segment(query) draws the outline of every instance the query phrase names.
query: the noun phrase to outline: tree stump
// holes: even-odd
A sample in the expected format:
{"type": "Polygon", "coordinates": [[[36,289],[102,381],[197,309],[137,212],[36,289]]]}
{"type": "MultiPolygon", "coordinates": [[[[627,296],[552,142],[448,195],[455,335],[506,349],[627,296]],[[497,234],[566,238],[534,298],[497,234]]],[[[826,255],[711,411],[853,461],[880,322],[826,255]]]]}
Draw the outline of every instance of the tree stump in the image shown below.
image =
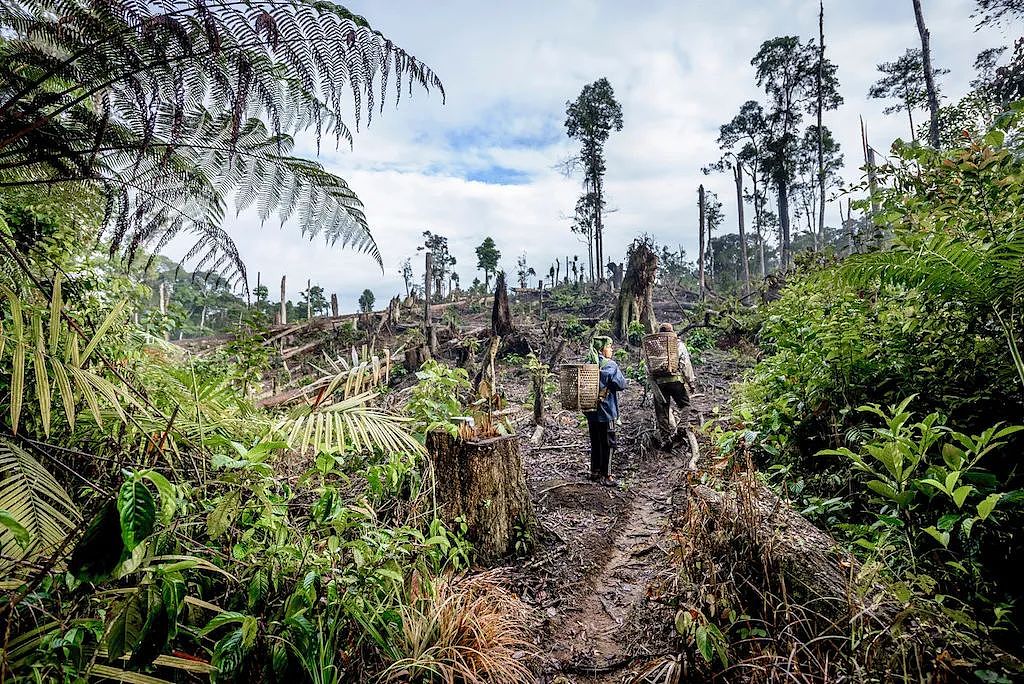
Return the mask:
{"type": "Polygon", "coordinates": [[[405,357],[403,365],[405,369],[411,372],[418,371],[426,361],[431,358],[430,349],[425,345],[418,346],[405,350],[405,357]]]}
{"type": "Polygon", "coordinates": [[[479,441],[463,441],[443,432],[435,431],[427,435],[427,447],[434,467],[436,495],[443,521],[450,524],[461,515],[467,526],[467,538],[473,543],[479,559],[492,562],[515,551],[517,537],[530,539],[535,519],[516,436],[505,436],[479,441]]]}
{"type": "Polygon", "coordinates": [[[658,258],[652,249],[652,244],[647,240],[638,240],[630,246],[628,263],[622,282],[617,305],[612,318],[613,331],[620,340],[626,339],[630,322],[641,321],[647,333],[653,333],[657,326],[653,305],[653,287],[657,276],[658,258]]]}

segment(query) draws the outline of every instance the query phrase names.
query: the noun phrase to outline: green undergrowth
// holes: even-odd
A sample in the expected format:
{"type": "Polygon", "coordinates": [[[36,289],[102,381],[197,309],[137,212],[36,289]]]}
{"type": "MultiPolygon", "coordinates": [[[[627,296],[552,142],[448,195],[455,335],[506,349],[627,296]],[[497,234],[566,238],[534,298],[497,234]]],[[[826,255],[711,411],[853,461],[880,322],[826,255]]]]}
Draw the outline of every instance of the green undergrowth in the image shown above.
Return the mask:
{"type": "MultiPolygon", "coordinates": [[[[761,358],[735,390],[730,423],[713,434],[720,450],[740,463],[749,454],[766,480],[808,518],[829,531],[862,562],[857,582],[883,582],[904,602],[909,614],[936,626],[940,651],[909,668],[922,676],[945,669],[981,681],[1010,681],[1020,675],[1021,588],[1015,573],[1024,558],[1024,481],[1018,465],[1024,372],[1017,341],[1024,328],[1020,283],[1024,277],[1024,176],[1019,147],[1019,107],[1002,119],[994,131],[961,149],[941,152],[896,143],[896,161],[880,170],[875,219],[887,233],[886,243],[834,263],[821,263],[792,272],[780,298],[763,309],[758,340],[761,358]],[[981,662],[992,654],[1005,654],[998,662],[981,662]]],[[[877,629],[900,630],[894,623],[877,629]]]]}

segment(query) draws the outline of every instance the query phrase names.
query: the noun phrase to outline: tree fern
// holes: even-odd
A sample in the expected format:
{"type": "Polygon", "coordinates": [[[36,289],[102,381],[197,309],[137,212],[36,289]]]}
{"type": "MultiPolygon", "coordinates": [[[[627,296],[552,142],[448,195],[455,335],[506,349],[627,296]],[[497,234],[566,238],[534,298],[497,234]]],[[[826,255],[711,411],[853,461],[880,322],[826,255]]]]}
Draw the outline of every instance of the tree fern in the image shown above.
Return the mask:
{"type": "Polygon", "coordinates": [[[132,254],[145,245],[162,245],[177,234],[190,233],[197,239],[189,255],[209,268],[220,267],[244,278],[244,268],[233,241],[223,228],[226,198],[233,195],[239,211],[254,205],[264,219],[276,212],[282,221],[296,218],[303,233],[367,251],[380,262],[360,201],[343,180],[311,162],[288,156],[295,133],[311,129],[319,146],[324,134],[351,145],[352,135],[344,115],[352,110],[355,129],[383,108],[390,87],[398,104],[404,86],[444,91],[439,80],[428,67],[368,25],[366,20],[335,4],[301,0],[251,4],[226,0],[166,0],[154,4],[128,0],[94,3],[54,0],[14,0],[0,6],[0,188],[58,184],[100,189],[107,199],[106,230],[112,249],[132,254]]]}

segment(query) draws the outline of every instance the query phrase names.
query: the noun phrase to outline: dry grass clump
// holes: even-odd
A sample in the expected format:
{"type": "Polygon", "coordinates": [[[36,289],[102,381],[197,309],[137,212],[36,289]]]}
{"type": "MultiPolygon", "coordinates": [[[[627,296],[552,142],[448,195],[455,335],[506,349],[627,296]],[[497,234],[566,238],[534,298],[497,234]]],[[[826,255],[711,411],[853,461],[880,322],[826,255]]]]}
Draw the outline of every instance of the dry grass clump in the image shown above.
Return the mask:
{"type": "Polygon", "coordinates": [[[535,681],[535,676],[525,664],[534,654],[531,642],[527,640],[530,630],[529,607],[503,585],[499,571],[494,570],[470,575],[457,576],[445,575],[428,581],[415,577],[408,603],[401,608],[402,629],[395,637],[394,652],[403,655],[384,671],[386,681],[441,682],[448,684],[478,682],[515,684],[535,681]]]}

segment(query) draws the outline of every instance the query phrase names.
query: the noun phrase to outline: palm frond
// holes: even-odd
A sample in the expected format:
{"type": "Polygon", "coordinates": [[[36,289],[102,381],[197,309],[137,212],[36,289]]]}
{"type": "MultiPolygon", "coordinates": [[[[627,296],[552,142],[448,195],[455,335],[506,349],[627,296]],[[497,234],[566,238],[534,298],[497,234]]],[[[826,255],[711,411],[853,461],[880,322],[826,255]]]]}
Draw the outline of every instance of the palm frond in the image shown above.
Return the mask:
{"type": "Polygon", "coordinates": [[[4,510],[29,534],[29,544],[24,547],[18,543],[13,532],[9,528],[0,526],[0,549],[4,558],[0,558],[0,573],[4,574],[19,562],[46,555],[52,552],[77,525],[81,518],[80,513],[68,494],[47,469],[29,453],[8,440],[0,439],[0,510],[4,510]]]}
{"type": "Polygon", "coordinates": [[[10,389],[9,412],[9,426],[12,433],[17,434],[22,421],[22,410],[28,386],[33,387],[43,434],[50,435],[52,423],[52,403],[55,397],[59,399],[69,426],[74,426],[79,401],[84,401],[96,422],[102,424],[103,404],[122,422],[126,420],[124,405],[132,402],[123,388],[111,382],[90,368],[88,361],[111,327],[124,313],[124,302],[119,303],[108,313],[95,332],[85,343],[83,352],[81,336],[63,319],[63,305],[59,276],[55,281],[51,298],[46,308],[30,314],[30,321],[26,322],[25,303],[19,295],[4,285],[0,285],[0,295],[8,304],[10,321],[5,327],[0,320],[0,378],[6,377],[10,389]]]}
{"type": "Polygon", "coordinates": [[[341,371],[310,384],[302,403],[276,424],[272,434],[283,438],[291,448],[302,451],[313,450],[343,453],[350,449],[358,452],[373,451],[423,453],[423,445],[412,436],[408,419],[372,406],[379,396],[375,389],[389,376],[391,356],[387,354],[383,359],[375,355],[360,362],[354,350],[352,366],[340,359],[332,364],[341,371]]]}

